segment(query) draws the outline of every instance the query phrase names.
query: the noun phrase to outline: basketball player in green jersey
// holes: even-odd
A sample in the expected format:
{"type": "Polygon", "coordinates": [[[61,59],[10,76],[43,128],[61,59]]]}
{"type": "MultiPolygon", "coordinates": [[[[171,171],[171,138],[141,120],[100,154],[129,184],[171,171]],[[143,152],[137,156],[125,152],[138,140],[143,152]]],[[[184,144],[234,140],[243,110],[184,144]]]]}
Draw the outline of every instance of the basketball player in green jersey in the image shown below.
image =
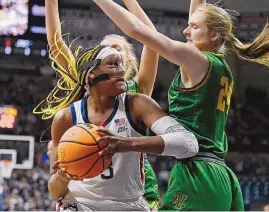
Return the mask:
{"type": "MultiPolygon", "coordinates": [[[[124,37],[113,34],[104,37],[100,44],[115,47],[120,52],[124,59],[124,65],[126,73],[125,77],[128,81],[128,91],[132,93],[142,93],[151,96],[158,66],[158,54],[145,46],[142,52],[140,66],[138,64],[132,45],[126,41],[124,37]]],[[[45,0],[46,12],[46,22],[47,38],[51,51],[53,52],[54,58],[60,70],[64,68],[69,64],[71,64],[70,61],[74,61],[74,57],[68,46],[65,43],[62,37],[61,29],[61,25],[59,17],[58,0],[45,0]]],[[[144,196],[152,210],[157,206],[159,199],[159,194],[157,182],[155,174],[148,160],[145,157],[144,173],[145,171],[145,192],[144,196]]],[[[122,0],[128,9],[147,25],[155,30],[154,26],[136,1],[137,0],[122,0]]],[[[74,76],[76,73],[68,73],[74,76]]]]}
{"type": "MultiPolygon", "coordinates": [[[[167,193],[165,194],[161,210],[222,211],[228,211],[233,210],[240,211],[244,210],[242,195],[239,183],[235,175],[225,164],[224,159],[228,150],[225,126],[234,82],[231,71],[225,60],[224,55],[219,52],[222,46],[232,50],[242,59],[247,60],[269,66],[269,29],[268,24],[259,36],[250,44],[244,44],[239,41],[232,32],[233,28],[233,18],[223,9],[211,4],[206,4],[203,0],[198,8],[191,8],[188,26],[183,32],[187,39],[187,43],[173,40],[164,35],[149,28],[133,15],[116,3],[110,0],[93,0],[116,24],[126,34],[151,48],[167,59],[181,67],[175,77],[169,89],[169,113],[181,124],[196,135],[199,143],[199,152],[196,156],[185,159],[177,156],[178,160],[171,171],[167,193]]],[[[156,152],[154,145],[150,140],[140,143],[133,139],[119,137],[103,129],[100,129],[101,134],[109,134],[102,139],[110,139],[110,145],[99,154],[113,154],[117,152],[134,151],[152,153],[156,152]]],[[[178,138],[178,143],[182,139],[178,138]]],[[[172,127],[169,131],[173,131],[172,127]]]]}

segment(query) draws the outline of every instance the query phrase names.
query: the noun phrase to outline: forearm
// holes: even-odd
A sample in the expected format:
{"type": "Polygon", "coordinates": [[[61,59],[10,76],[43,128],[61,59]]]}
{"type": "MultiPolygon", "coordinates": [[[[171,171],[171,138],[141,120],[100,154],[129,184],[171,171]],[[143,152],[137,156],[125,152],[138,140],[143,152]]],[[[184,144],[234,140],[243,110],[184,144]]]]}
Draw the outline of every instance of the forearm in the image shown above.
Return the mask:
{"type": "MultiPolygon", "coordinates": [[[[159,55],[157,52],[151,49],[144,45],[143,50],[141,56],[140,64],[138,73],[134,79],[135,79],[139,86],[140,92],[146,95],[151,96],[154,85],[155,80],[157,71],[159,55]]],[[[155,27],[149,18],[143,10],[137,1],[138,0],[123,0],[124,3],[130,12],[136,16],[139,19],[146,25],[152,29],[155,30],[157,29],[155,27]]]]}
{"type": "Polygon", "coordinates": [[[194,135],[190,132],[184,129],[184,130],[169,133],[158,136],[147,137],[143,137],[131,138],[131,149],[130,151],[147,153],[163,155],[164,156],[171,156],[175,157],[179,159],[191,157],[197,154],[199,150],[199,148],[197,140],[194,135]]]}
{"type": "Polygon", "coordinates": [[[54,36],[58,41],[59,42],[63,42],[62,36],[60,19],[59,15],[58,0],[47,0],[45,1],[46,17],[46,27],[47,39],[50,46],[52,46],[53,45],[55,41],[54,36]]]}
{"type": "Polygon", "coordinates": [[[164,150],[165,145],[163,139],[162,140],[161,136],[144,136],[142,137],[132,137],[131,140],[132,145],[130,151],[147,153],[156,154],[162,154],[164,150]]]}
{"type": "Polygon", "coordinates": [[[138,18],[145,24],[153,29],[156,29],[154,25],[149,18],[145,13],[141,7],[138,3],[137,0],[123,0],[124,3],[130,12],[132,13],[138,18]]]}
{"type": "Polygon", "coordinates": [[[141,27],[138,25],[144,25],[136,16],[132,14],[122,7],[113,1],[109,0],[93,0],[104,12],[123,32],[131,37],[138,27],[139,28],[141,27]]]}
{"type": "Polygon", "coordinates": [[[68,189],[68,186],[69,182],[65,182],[61,181],[58,179],[56,174],[53,174],[50,178],[48,182],[48,189],[51,196],[56,200],[57,200],[65,195],[68,189]]]}

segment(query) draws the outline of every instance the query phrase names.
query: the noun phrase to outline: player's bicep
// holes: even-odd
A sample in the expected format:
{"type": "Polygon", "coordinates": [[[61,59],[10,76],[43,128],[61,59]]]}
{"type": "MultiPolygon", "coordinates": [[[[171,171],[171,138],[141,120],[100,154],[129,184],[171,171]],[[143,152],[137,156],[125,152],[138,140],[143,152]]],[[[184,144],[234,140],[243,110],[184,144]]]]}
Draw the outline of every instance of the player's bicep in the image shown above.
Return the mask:
{"type": "Polygon", "coordinates": [[[152,50],[146,46],[144,46],[142,52],[140,64],[139,71],[134,79],[135,79],[139,87],[141,93],[146,95],[151,96],[155,81],[158,67],[158,64],[159,54],[153,50],[152,50]]]}
{"type": "Polygon", "coordinates": [[[141,24],[135,28],[134,31],[131,36],[145,45],[151,49],[159,53],[160,53],[160,55],[169,60],[172,62],[177,64],[179,62],[176,60],[176,56],[173,53],[173,51],[174,47],[177,42],[158,32],[152,29],[145,25],[141,24]]]}
{"type": "Polygon", "coordinates": [[[173,40],[162,34],[153,30],[148,27],[144,25],[140,24],[140,26],[137,26],[131,36],[141,42],[145,45],[159,53],[163,57],[175,64],[184,67],[186,72],[189,72],[190,77],[195,76],[200,72],[207,73],[208,62],[209,64],[207,57],[198,49],[194,46],[189,44],[178,41],[173,40]]]}
{"type": "Polygon", "coordinates": [[[150,128],[154,122],[167,115],[161,108],[156,101],[145,95],[139,94],[137,94],[134,101],[135,102],[134,104],[135,110],[139,117],[144,123],[148,128],[150,128]]]}

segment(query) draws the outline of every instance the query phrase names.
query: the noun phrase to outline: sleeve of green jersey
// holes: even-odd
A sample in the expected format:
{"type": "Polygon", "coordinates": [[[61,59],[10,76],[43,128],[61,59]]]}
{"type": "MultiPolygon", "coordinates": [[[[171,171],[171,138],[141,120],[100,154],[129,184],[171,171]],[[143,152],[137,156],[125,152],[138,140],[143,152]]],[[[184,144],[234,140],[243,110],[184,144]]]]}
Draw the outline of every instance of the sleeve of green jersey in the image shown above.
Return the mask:
{"type": "Polygon", "coordinates": [[[155,174],[148,160],[145,158],[144,168],[145,178],[145,183],[144,188],[145,190],[144,197],[147,201],[151,209],[153,209],[159,203],[159,199],[160,195],[159,196],[158,186],[155,174]]]}

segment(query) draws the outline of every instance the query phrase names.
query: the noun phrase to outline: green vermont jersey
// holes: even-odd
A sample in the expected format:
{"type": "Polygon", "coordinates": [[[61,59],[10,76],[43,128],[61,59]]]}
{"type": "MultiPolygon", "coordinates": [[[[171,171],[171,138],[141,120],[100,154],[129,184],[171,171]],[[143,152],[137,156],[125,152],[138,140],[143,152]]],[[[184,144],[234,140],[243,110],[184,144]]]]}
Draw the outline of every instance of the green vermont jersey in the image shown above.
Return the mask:
{"type": "Polygon", "coordinates": [[[228,149],[225,128],[230,102],[233,86],[233,78],[232,73],[225,60],[223,54],[216,54],[209,52],[203,52],[208,58],[210,62],[210,67],[205,77],[199,84],[192,88],[182,88],[180,85],[181,80],[180,69],[178,72],[171,85],[168,93],[169,99],[169,111],[171,116],[173,117],[187,129],[195,134],[199,144],[199,152],[207,152],[212,153],[221,158],[225,158],[228,149]]]}

